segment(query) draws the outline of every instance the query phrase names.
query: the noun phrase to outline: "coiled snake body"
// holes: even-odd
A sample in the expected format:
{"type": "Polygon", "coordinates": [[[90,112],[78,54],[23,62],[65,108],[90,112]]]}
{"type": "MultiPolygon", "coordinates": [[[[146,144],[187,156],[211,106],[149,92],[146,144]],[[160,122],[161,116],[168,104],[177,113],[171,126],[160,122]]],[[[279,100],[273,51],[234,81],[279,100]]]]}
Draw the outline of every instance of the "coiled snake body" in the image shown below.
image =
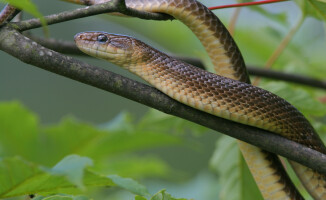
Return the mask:
{"type": "MultiPolygon", "coordinates": [[[[312,127],[300,112],[287,102],[279,97],[265,90],[250,85],[244,62],[239,50],[229,33],[216,16],[203,5],[194,0],[126,0],[127,6],[144,11],[166,13],[185,23],[197,36],[205,47],[214,64],[217,75],[200,69],[172,58],[131,37],[100,32],[88,32],[77,34],[75,40],[78,47],[87,54],[110,61],[136,74],[169,96],[185,104],[220,117],[268,130],[326,154],[326,148],[312,127]]],[[[248,144],[240,142],[240,146],[258,185],[265,199],[303,199],[279,166],[275,169],[274,165],[279,164],[278,159],[272,155],[248,144]]],[[[316,199],[326,199],[326,177],[310,169],[295,162],[291,162],[297,174],[308,191],[316,199]]],[[[110,1],[108,0],[85,0],[78,3],[94,4],[110,1]]]]}

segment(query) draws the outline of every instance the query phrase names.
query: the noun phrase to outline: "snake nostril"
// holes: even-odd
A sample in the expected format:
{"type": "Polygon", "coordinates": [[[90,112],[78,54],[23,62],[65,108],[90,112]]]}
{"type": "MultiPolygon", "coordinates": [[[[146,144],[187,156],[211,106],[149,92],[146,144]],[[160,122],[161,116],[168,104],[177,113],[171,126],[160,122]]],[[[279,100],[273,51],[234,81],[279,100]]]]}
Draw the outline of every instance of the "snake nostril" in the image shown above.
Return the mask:
{"type": "Polygon", "coordinates": [[[78,33],[80,34],[76,34],[74,37],[75,42],[76,40],[83,39],[82,36],[82,34],[78,33]]]}

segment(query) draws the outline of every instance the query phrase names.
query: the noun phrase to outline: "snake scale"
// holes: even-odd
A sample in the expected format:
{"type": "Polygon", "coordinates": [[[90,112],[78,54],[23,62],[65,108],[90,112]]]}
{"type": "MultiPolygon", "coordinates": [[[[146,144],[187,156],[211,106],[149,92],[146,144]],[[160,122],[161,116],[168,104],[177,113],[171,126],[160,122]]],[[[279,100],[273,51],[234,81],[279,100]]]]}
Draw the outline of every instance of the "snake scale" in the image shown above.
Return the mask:
{"type": "Polygon", "coordinates": [[[17,11],[17,9],[9,4],[8,4],[1,10],[0,15],[0,26],[5,22],[11,18],[13,14],[17,11]]]}
{"type": "MultiPolygon", "coordinates": [[[[300,112],[287,102],[274,94],[248,84],[250,82],[242,56],[237,46],[225,27],[215,15],[203,5],[194,0],[126,0],[127,6],[141,11],[165,13],[171,15],[181,21],[191,29],[201,41],[213,62],[217,75],[210,73],[174,59],[133,38],[100,32],[88,32],[77,34],[75,40],[78,47],[84,52],[90,55],[107,60],[124,68],[139,76],[169,96],[185,104],[220,117],[271,131],[326,154],[326,148],[310,124],[300,112]]],[[[274,155],[242,142],[239,142],[242,152],[265,199],[302,199],[301,195],[297,192],[289,179],[279,165],[279,161],[274,155]]],[[[310,169],[295,162],[291,162],[294,169],[309,193],[316,199],[326,199],[326,177],[310,169]]],[[[88,5],[107,2],[107,0],[90,0],[83,3],[88,5]]]]}
{"type": "MultiPolygon", "coordinates": [[[[242,56],[237,46],[225,27],[215,15],[200,3],[194,0],[126,0],[127,6],[141,11],[165,13],[171,15],[185,24],[195,33],[206,49],[215,67],[216,75],[172,58],[136,39],[127,36],[117,35],[101,32],[88,32],[77,34],[75,40],[78,47],[84,52],[95,57],[102,58],[125,68],[144,79],[155,87],[176,100],[205,112],[234,121],[271,131],[326,154],[326,148],[310,124],[298,110],[281,98],[269,92],[251,85],[242,56]]],[[[239,145],[260,190],[265,199],[303,199],[290,180],[276,155],[270,153],[248,144],[239,141],[239,145]]],[[[310,194],[316,199],[326,199],[326,177],[300,164],[290,161],[295,171],[310,194]]],[[[106,2],[111,0],[65,0],[71,2],[89,5],[106,2]]]]}

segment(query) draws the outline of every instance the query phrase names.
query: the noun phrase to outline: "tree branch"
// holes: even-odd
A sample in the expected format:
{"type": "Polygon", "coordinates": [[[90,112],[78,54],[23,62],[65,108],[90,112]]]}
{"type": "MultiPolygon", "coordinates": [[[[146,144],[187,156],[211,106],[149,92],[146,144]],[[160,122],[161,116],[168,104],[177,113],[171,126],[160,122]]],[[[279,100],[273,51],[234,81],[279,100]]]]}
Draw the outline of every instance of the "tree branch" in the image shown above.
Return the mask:
{"type": "Polygon", "coordinates": [[[88,56],[88,55],[80,51],[77,47],[74,42],[62,40],[60,40],[52,38],[46,38],[33,35],[28,32],[24,32],[23,34],[32,40],[36,42],[45,47],[60,53],[72,55],[75,55],[88,56]]]}
{"type": "MultiPolygon", "coordinates": [[[[260,67],[251,66],[247,66],[247,69],[250,75],[257,76],[261,76],[261,77],[273,79],[278,80],[283,80],[283,81],[295,83],[322,89],[326,89],[326,81],[320,80],[313,78],[296,74],[292,74],[283,72],[275,71],[269,69],[265,69],[260,67]]],[[[184,61],[188,63],[203,69],[205,69],[205,67],[201,61],[199,59],[186,57],[174,57],[176,58],[184,61]]]]}
{"type": "MultiPolygon", "coordinates": [[[[60,13],[47,16],[44,17],[48,25],[54,24],[71,20],[90,16],[99,14],[106,13],[118,12],[143,19],[163,20],[174,19],[166,14],[156,13],[151,13],[139,11],[135,11],[134,9],[126,8],[124,1],[118,0],[113,0],[106,3],[89,6],[82,8],[69,11],[62,12],[60,13]]],[[[26,20],[19,22],[15,23],[11,23],[14,27],[16,29],[20,31],[25,31],[27,30],[41,27],[42,25],[39,19],[33,18],[35,19],[26,20]]]]}
{"type": "Polygon", "coordinates": [[[312,78],[305,76],[280,72],[262,68],[256,67],[250,66],[252,67],[248,67],[248,70],[251,75],[264,77],[267,78],[282,80],[288,82],[296,83],[318,88],[322,89],[326,89],[326,81],[324,81],[312,78]]]}
{"type": "Polygon", "coordinates": [[[197,110],[176,101],[152,87],[132,80],[103,69],[96,67],[75,59],[58,53],[42,46],[24,36],[12,27],[8,25],[0,29],[0,49],[28,64],[30,64],[43,69],[78,81],[116,94],[172,115],[188,120],[249,143],[271,152],[278,154],[300,163],[322,173],[326,174],[326,155],[294,142],[264,130],[230,121],[197,110]]]}
{"type": "MultiPolygon", "coordinates": [[[[326,81],[324,81],[304,76],[300,75],[292,74],[265,69],[258,67],[248,66],[247,68],[250,75],[259,76],[279,80],[283,80],[283,81],[295,83],[309,86],[324,89],[326,89],[326,81]]],[[[25,34],[26,36],[42,45],[43,46],[58,52],[66,54],[75,55],[81,55],[88,56],[79,50],[73,42],[53,39],[48,39],[39,37],[29,34],[25,34]]],[[[188,63],[203,69],[205,69],[205,67],[199,59],[187,57],[172,56],[180,60],[182,60],[188,63]]]]}
{"type": "Polygon", "coordinates": [[[139,17],[137,18],[152,20],[152,19],[159,20],[172,20],[175,18],[167,14],[163,13],[159,13],[147,12],[141,11],[131,8],[127,7],[125,1],[126,0],[119,0],[121,1],[119,11],[117,11],[128,16],[139,17]]]}
{"type": "MultiPolygon", "coordinates": [[[[119,12],[124,14],[146,19],[161,20],[174,19],[168,15],[159,13],[151,13],[138,11],[130,8],[126,7],[124,0],[113,0],[107,3],[98,4],[78,9],[72,11],[68,11],[44,17],[48,25],[62,22],[75,19],[89,16],[104,13],[115,12],[119,12]]],[[[260,76],[302,84],[324,89],[326,89],[326,82],[307,77],[296,75],[289,74],[256,68],[252,67],[248,67],[249,73],[253,75],[260,76]]],[[[52,39],[48,39],[37,38],[33,36],[28,36],[30,37],[44,46],[59,52],[64,53],[70,54],[83,55],[75,45],[74,43],[64,41],[60,41],[52,39]]],[[[14,28],[20,31],[23,31],[35,28],[41,27],[42,25],[39,19],[31,19],[15,23],[12,23],[14,28]]],[[[203,64],[199,61],[195,59],[185,57],[180,59],[201,68],[204,68],[203,64]]]]}

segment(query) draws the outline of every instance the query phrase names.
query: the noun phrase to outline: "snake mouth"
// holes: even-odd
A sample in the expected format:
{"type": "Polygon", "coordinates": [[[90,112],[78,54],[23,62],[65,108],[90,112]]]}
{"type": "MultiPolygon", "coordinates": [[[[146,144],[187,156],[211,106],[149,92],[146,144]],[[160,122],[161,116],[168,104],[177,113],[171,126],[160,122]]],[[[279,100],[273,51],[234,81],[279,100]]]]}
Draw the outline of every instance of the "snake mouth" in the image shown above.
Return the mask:
{"type": "Polygon", "coordinates": [[[120,58],[126,56],[122,53],[119,53],[113,49],[110,51],[106,50],[106,51],[85,46],[79,46],[79,49],[83,52],[89,55],[106,60],[110,61],[111,62],[115,63],[116,60],[119,60],[122,59],[120,58]]]}
{"type": "Polygon", "coordinates": [[[119,53],[113,49],[111,50],[113,51],[108,51],[108,50],[106,51],[98,49],[94,49],[90,47],[80,47],[80,50],[88,54],[95,55],[93,56],[99,57],[99,55],[104,55],[111,56],[109,55],[115,56],[124,55],[123,53],[119,53]]]}

